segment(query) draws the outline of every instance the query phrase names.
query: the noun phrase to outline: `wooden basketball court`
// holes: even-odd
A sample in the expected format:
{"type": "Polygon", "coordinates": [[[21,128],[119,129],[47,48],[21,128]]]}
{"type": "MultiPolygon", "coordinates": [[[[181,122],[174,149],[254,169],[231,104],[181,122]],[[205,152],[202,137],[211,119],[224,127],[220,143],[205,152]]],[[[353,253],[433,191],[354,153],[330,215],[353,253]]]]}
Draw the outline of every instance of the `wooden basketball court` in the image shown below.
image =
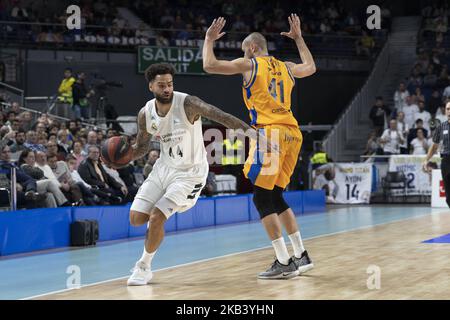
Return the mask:
{"type": "Polygon", "coordinates": [[[272,261],[274,254],[271,248],[250,251],[154,272],[153,284],[143,287],[126,287],[126,278],[87,286],[82,288],[38,297],[37,299],[228,299],[244,300],[249,299],[450,299],[450,265],[449,244],[423,243],[423,241],[450,233],[450,212],[445,211],[350,231],[316,237],[305,241],[305,245],[316,267],[304,275],[288,280],[260,280],[256,278],[257,273],[268,267],[272,261]],[[379,289],[373,288],[377,283],[375,279],[379,279],[379,289]],[[372,270],[379,270],[380,274],[374,275],[372,270]]]}

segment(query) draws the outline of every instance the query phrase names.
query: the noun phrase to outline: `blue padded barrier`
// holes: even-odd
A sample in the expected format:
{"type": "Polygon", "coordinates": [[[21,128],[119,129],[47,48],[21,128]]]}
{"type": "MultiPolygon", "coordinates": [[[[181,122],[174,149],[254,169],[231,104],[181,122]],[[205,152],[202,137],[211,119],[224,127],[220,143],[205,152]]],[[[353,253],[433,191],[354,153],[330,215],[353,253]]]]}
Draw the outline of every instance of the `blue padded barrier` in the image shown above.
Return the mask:
{"type": "Polygon", "coordinates": [[[175,214],[166,221],[164,226],[166,227],[164,228],[166,233],[171,232],[172,232],[176,231],[177,221],[177,215],[175,214]]]}
{"type": "Polygon", "coordinates": [[[291,191],[289,192],[284,192],[283,196],[286,202],[290,207],[293,211],[295,215],[299,215],[303,213],[303,192],[301,191],[291,191]]]}
{"type": "Polygon", "coordinates": [[[79,220],[92,219],[97,220],[99,224],[99,241],[103,241],[127,238],[129,233],[129,211],[130,205],[125,206],[109,206],[87,207],[77,207],[73,208],[73,221],[79,220]]]}
{"type": "MultiPolygon", "coordinates": [[[[0,255],[4,255],[69,246],[70,242],[70,224],[76,220],[93,219],[98,220],[100,241],[114,240],[132,237],[143,236],[147,228],[146,224],[140,227],[132,227],[129,223],[129,214],[130,204],[123,206],[86,207],[21,210],[14,212],[0,212],[0,255]]],[[[243,195],[206,198],[200,198],[195,206],[186,212],[178,213],[169,219],[165,225],[165,231],[169,232],[193,229],[197,228],[256,220],[259,220],[259,215],[254,206],[252,193],[243,195]]],[[[287,202],[292,208],[296,214],[321,211],[325,211],[325,191],[304,191],[286,192],[284,195],[287,202]]]]}
{"type": "Polygon", "coordinates": [[[215,223],[215,202],[214,198],[200,198],[195,206],[187,211],[182,213],[177,213],[176,220],[177,224],[176,231],[182,230],[198,228],[213,226],[215,223]]]}
{"type": "Polygon", "coordinates": [[[220,225],[232,223],[242,222],[249,221],[248,196],[247,194],[244,195],[216,197],[215,200],[216,225],[220,225]]]}
{"type": "Polygon", "coordinates": [[[323,190],[305,190],[307,191],[303,191],[303,213],[317,212],[321,212],[325,211],[325,191],[323,190]]]}
{"type": "Polygon", "coordinates": [[[23,210],[12,212],[0,212],[0,255],[6,255],[53,248],[58,247],[65,247],[70,245],[70,224],[72,221],[71,208],[64,207],[62,208],[54,208],[50,209],[46,208],[39,209],[23,210]]]}
{"type": "Polygon", "coordinates": [[[249,212],[250,219],[251,221],[260,220],[260,216],[253,202],[253,194],[249,194],[248,196],[249,212]]]}

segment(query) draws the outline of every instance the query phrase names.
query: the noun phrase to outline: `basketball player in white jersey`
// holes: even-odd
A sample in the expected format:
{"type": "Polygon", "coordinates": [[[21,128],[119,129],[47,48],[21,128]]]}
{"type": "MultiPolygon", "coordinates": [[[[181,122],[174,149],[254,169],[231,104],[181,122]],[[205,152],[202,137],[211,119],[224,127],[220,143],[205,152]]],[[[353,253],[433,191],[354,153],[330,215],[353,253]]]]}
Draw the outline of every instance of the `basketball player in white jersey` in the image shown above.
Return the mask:
{"type": "Polygon", "coordinates": [[[130,223],[134,226],[139,226],[149,222],[142,257],[137,262],[128,281],[128,285],[147,285],[152,278],[151,263],[153,258],[164,237],[164,223],[177,212],[183,212],[194,206],[205,183],[209,169],[202,131],[201,116],[222,124],[227,128],[244,130],[246,136],[268,143],[262,137],[258,137],[258,132],[239,119],[203,101],[197,97],[174,91],[173,84],[174,68],[169,64],[161,63],[152,65],[145,71],[145,76],[149,84],[149,90],[153,93],[155,98],[147,102],[138,115],[138,127],[137,140],[133,147],[133,160],[140,158],[149,152],[151,136],[155,137],[160,141],[161,149],[161,156],[156,162],[151,173],[140,188],[132,204],[130,211],[130,223]]]}

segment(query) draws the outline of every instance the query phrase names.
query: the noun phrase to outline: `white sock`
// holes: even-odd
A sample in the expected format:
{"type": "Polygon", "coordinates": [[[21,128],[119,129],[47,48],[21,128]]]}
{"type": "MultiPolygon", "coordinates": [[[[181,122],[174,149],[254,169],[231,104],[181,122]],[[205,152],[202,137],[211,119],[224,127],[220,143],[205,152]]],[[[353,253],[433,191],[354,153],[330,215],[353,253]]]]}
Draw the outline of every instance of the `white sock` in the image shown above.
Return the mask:
{"type": "Polygon", "coordinates": [[[272,241],[272,244],[274,248],[276,255],[277,258],[280,263],[284,265],[288,265],[290,257],[287,248],[283,237],[277,239],[272,241]]]}
{"type": "Polygon", "coordinates": [[[300,231],[298,231],[294,233],[290,235],[289,234],[289,238],[293,247],[295,257],[300,258],[302,254],[305,250],[303,244],[301,236],[300,231]]]}
{"type": "Polygon", "coordinates": [[[154,256],[156,252],[155,250],[153,253],[148,253],[144,247],[143,253],[142,256],[139,261],[140,261],[144,262],[147,266],[151,267],[151,263],[154,256]]]}

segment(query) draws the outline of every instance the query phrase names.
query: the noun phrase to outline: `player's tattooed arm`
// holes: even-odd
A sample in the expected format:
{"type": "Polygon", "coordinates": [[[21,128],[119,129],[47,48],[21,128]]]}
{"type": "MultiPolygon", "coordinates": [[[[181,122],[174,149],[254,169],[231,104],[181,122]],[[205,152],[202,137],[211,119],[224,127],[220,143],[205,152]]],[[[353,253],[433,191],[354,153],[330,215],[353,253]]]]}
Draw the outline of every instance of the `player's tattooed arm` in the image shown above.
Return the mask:
{"type": "Polygon", "coordinates": [[[239,134],[241,132],[251,139],[259,140],[260,145],[266,145],[269,151],[271,150],[275,151],[279,148],[274,144],[269,143],[263,135],[259,135],[258,131],[253,128],[243,121],[231,115],[212,105],[207,103],[195,96],[186,96],[184,104],[185,110],[188,120],[192,123],[198,119],[201,116],[221,124],[230,129],[239,130],[235,133],[239,134]]]}
{"type": "Polygon", "coordinates": [[[201,116],[221,124],[228,128],[233,129],[240,129],[244,131],[245,135],[255,140],[257,136],[256,130],[251,127],[246,123],[230,114],[227,113],[195,96],[187,96],[184,103],[185,111],[188,118],[191,123],[195,121],[201,116]]]}
{"type": "Polygon", "coordinates": [[[137,121],[138,129],[136,140],[136,143],[132,147],[132,161],[143,157],[149,152],[150,148],[151,135],[148,132],[146,128],[145,110],[143,107],[139,112],[137,121]]]}

